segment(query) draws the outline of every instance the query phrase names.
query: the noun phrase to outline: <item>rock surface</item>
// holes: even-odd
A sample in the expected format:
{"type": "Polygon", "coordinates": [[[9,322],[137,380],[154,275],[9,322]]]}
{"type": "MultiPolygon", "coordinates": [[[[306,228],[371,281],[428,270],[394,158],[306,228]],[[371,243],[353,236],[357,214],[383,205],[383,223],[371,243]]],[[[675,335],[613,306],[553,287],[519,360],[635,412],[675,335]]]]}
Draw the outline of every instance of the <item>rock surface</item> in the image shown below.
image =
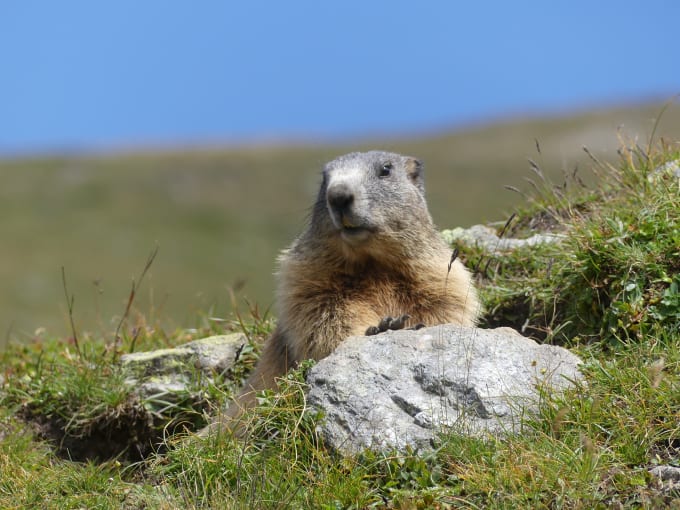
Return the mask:
{"type": "Polygon", "coordinates": [[[245,335],[238,333],[227,335],[212,336],[191,342],[175,348],[121,355],[121,364],[128,373],[126,383],[133,387],[142,400],[162,395],[170,402],[185,398],[195,384],[197,373],[207,378],[212,378],[217,373],[223,372],[232,366],[243,344],[248,343],[245,335]]]}
{"type": "Polygon", "coordinates": [[[648,176],[648,182],[655,182],[665,177],[670,176],[680,179],[680,159],[676,159],[668,162],[655,168],[648,176]]]}
{"type": "Polygon", "coordinates": [[[680,485],[680,467],[677,467],[669,465],[660,465],[653,468],[648,471],[653,475],[663,481],[668,482],[673,482],[680,485]]]}
{"type": "Polygon", "coordinates": [[[474,225],[466,229],[461,227],[442,231],[442,235],[448,244],[459,242],[469,246],[477,246],[481,248],[486,252],[490,254],[497,254],[513,250],[525,246],[534,246],[538,244],[554,242],[558,241],[562,237],[556,234],[536,234],[524,239],[514,238],[500,238],[497,234],[495,229],[484,225],[474,225]]]}
{"type": "MultiPolygon", "coordinates": [[[[660,465],[649,469],[649,472],[655,480],[656,478],[657,486],[662,492],[676,497],[680,496],[680,467],[668,465],[660,465]]],[[[675,501],[680,501],[679,499],[675,501]]]]}
{"type": "Polygon", "coordinates": [[[507,328],[488,330],[450,325],[444,325],[413,331],[395,331],[369,337],[352,337],[341,344],[333,354],[317,363],[308,374],[310,405],[323,410],[325,417],[321,429],[326,442],[338,451],[351,454],[367,448],[376,450],[403,449],[409,446],[417,450],[430,447],[438,432],[451,431],[471,435],[518,433],[521,417],[534,411],[543,391],[563,389],[582,377],[577,367],[582,360],[562,347],[538,344],[507,328]]]}

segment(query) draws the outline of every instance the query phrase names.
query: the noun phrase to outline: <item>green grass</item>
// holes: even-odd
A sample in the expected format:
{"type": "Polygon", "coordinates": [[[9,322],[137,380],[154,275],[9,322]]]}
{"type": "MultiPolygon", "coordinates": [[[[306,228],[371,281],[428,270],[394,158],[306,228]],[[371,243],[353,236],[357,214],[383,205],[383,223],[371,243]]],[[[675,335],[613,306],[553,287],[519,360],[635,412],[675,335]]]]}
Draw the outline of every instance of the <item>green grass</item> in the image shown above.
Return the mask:
{"type": "Polygon", "coordinates": [[[562,243],[521,249],[513,253],[484,260],[484,255],[473,250],[467,256],[471,262],[484,267],[482,290],[490,311],[486,318],[489,324],[509,323],[541,338],[563,343],[598,341],[617,342],[628,337],[643,340],[650,334],[650,327],[662,326],[669,330],[680,329],[680,200],[677,178],[670,176],[655,176],[652,171],[666,163],[680,158],[680,151],[670,146],[658,156],[648,156],[636,148],[622,148],[619,166],[597,163],[595,171],[607,176],[607,180],[599,183],[595,192],[585,188],[572,202],[558,196],[553,203],[526,208],[515,230],[520,232],[533,222],[546,222],[565,237],[562,243]]]}
{"type": "MultiPolygon", "coordinates": [[[[10,338],[29,340],[41,326],[53,337],[70,334],[61,278],[61,267],[66,269],[69,288],[75,297],[75,319],[79,329],[98,335],[109,333],[123,312],[132,279],[136,277],[148,253],[158,244],[159,254],[136,301],[138,310],[148,323],[170,329],[196,327],[196,313],[210,309],[219,316],[233,310],[229,289],[237,289],[237,303],[245,297],[265,308],[272,303],[276,254],[300,231],[316,194],[322,163],[351,150],[382,148],[419,156],[426,164],[428,201],[435,221],[442,229],[505,218],[525,200],[519,195],[503,188],[507,184],[529,191],[527,156],[535,159],[556,182],[579,165],[585,178],[589,158],[581,149],[585,144],[602,160],[616,161],[617,127],[644,140],[651,132],[662,105],[646,105],[627,109],[609,110],[552,119],[533,119],[492,124],[440,135],[317,146],[193,150],[100,155],[73,155],[0,161],[0,345],[10,338]]],[[[675,104],[664,113],[656,134],[680,139],[680,109],[675,104]]]]}
{"type": "MultiPolygon", "coordinates": [[[[680,145],[673,143],[649,149],[629,144],[621,148],[618,163],[591,162],[596,177],[581,185],[577,178],[556,187],[537,163],[533,190],[509,227],[514,235],[547,228],[564,235],[560,245],[547,245],[491,257],[461,246],[460,256],[477,269],[487,325],[513,325],[540,339],[565,345],[584,358],[584,381],[561,395],[544,394],[538,415],[525,419],[523,434],[506,438],[442,436],[435,450],[426,454],[370,453],[344,459],[322,445],[315,426],[322,417],[305,403],[304,366],[286,377],[280,393],[261,394],[261,404],[244,416],[243,440],[226,435],[203,441],[182,430],[199,425],[195,417],[204,418],[202,409],[174,409],[149,425],[157,434],[143,461],[126,455],[136,443],[119,440],[119,456],[91,456],[87,462],[70,461],[64,454],[80,442],[96,449],[98,433],[120,438],[112,432],[122,422],[129,437],[144,431],[125,419],[144,416],[145,406],[123,389],[114,360],[123,352],[178,344],[193,338],[236,328],[244,330],[255,346],[273,328],[273,320],[254,308],[249,319],[217,321],[205,312],[196,319],[197,330],[171,333],[133,315],[124,322],[119,336],[78,334],[78,348],[74,339],[55,340],[45,337],[8,347],[2,354],[0,396],[0,508],[412,508],[680,508],[680,490],[652,478],[647,469],[660,464],[680,466],[680,305],[678,297],[680,260],[680,183],[672,176],[649,178],[656,167],[680,157],[680,145]],[[177,426],[164,429],[182,411],[188,413],[177,426]]],[[[209,400],[219,409],[231,393],[208,387],[209,400]]],[[[255,357],[250,355],[233,376],[242,379],[255,357]]]]}
{"type": "Polygon", "coordinates": [[[11,480],[0,493],[2,507],[22,507],[75,508],[79,505],[119,508],[132,493],[137,504],[160,508],[364,508],[371,506],[404,508],[461,507],[480,508],[592,508],[612,506],[662,508],[680,495],[659,490],[646,471],[656,463],[680,463],[678,411],[680,356],[678,337],[662,336],[656,344],[628,343],[603,359],[600,348],[585,349],[587,382],[559,398],[545,398],[541,416],[526,424],[526,435],[503,440],[491,439],[444,438],[438,450],[425,456],[410,454],[370,454],[342,460],[321,445],[313,427],[319,416],[305,411],[300,374],[292,374],[281,395],[271,396],[252,414],[246,441],[225,437],[202,441],[190,437],[171,440],[171,451],[125,470],[115,462],[100,464],[78,464],[56,459],[44,445],[29,441],[26,436],[10,436],[2,442],[0,465],[5,466],[2,480],[11,480]]]}

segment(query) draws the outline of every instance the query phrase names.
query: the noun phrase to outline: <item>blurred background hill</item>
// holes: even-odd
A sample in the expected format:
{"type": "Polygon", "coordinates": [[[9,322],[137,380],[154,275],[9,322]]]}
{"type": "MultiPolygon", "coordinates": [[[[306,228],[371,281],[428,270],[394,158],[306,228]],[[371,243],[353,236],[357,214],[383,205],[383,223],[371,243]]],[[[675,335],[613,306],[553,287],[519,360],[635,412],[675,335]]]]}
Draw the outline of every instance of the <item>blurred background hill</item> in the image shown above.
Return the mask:
{"type": "MultiPolygon", "coordinates": [[[[236,290],[237,302],[244,305],[244,298],[265,308],[273,302],[275,256],[301,229],[317,191],[321,166],[331,158],[352,150],[382,148],[415,155],[425,161],[428,198],[436,224],[444,228],[505,219],[524,198],[504,188],[508,184],[530,193],[528,157],[532,158],[557,185],[564,181],[563,174],[579,168],[581,179],[592,184],[589,159],[581,147],[586,146],[602,160],[616,161],[619,132],[645,146],[663,105],[653,104],[555,118],[511,121],[423,137],[364,140],[348,143],[308,145],[266,145],[243,148],[146,151],[105,155],[81,155],[0,161],[0,218],[0,235],[5,242],[0,257],[0,320],[8,336],[31,334],[38,326],[63,335],[69,331],[60,268],[65,267],[69,290],[75,297],[78,326],[93,333],[110,332],[123,311],[133,277],[138,278],[148,255],[157,243],[160,251],[142,287],[137,306],[151,320],[160,319],[165,328],[195,326],[198,310],[227,317],[232,306],[229,289],[236,290]]],[[[680,140],[680,106],[669,107],[658,125],[656,135],[680,140]]]]}
{"type": "Polygon", "coordinates": [[[421,5],[382,1],[329,5],[310,2],[255,4],[206,1],[197,6],[177,1],[96,3],[73,0],[56,3],[5,3],[0,9],[0,339],[27,338],[43,327],[52,335],[69,334],[61,272],[64,266],[70,293],[75,296],[75,319],[79,330],[110,334],[124,308],[133,277],[138,278],[148,255],[157,244],[160,250],[135,303],[148,320],[169,328],[194,326],[200,313],[225,317],[231,310],[230,291],[265,308],[272,302],[276,253],[301,229],[317,189],[322,163],[348,151],[378,148],[414,155],[425,161],[429,203],[437,225],[443,228],[505,219],[523,197],[504,188],[505,184],[526,190],[529,156],[556,182],[577,167],[587,183],[589,162],[582,145],[603,159],[615,160],[619,132],[645,146],[667,101],[672,101],[655,130],[655,138],[680,139],[680,105],[671,99],[680,91],[676,28],[680,4],[662,0],[640,4],[619,1],[555,3],[538,8],[532,2],[479,4],[436,1],[421,5]]]}

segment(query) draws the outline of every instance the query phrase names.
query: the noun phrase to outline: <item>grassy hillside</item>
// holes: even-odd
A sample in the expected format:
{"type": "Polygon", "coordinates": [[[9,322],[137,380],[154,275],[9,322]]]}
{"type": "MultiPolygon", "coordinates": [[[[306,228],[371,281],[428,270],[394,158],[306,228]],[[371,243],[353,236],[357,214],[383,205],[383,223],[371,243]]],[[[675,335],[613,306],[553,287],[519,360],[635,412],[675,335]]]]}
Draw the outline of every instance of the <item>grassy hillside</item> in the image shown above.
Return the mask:
{"type": "MultiPolygon", "coordinates": [[[[563,233],[561,244],[519,250],[503,257],[483,256],[474,248],[461,247],[460,256],[477,268],[477,278],[486,308],[483,322],[526,328],[526,333],[563,344],[582,356],[584,380],[562,395],[543,394],[539,416],[526,416],[520,436],[465,438],[443,431],[437,448],[428,454],[369,453],[342,459],[326,448],[316,433],[319,414],[305,407],[303,368],[287,376],[279,394],[263,393],[259,407],[246,414],[245,438],[220,437],[204,440],[178,433],[174,412],[184,404],[168,406],[160,397],[152,417],[121,383],[124,374],[115,362],[119,352],[187,341],[189,337],[236,327],[243,329],[255,346],[274,325],[255,314],[242,324],[216,324],[195,333],[181,332],[167,339],[160,331],[123,328],[120,345],[80,337],[80,343],[56,339],[14,344],[0,355],[0,508],[323,508],[493,508],[504,509],[679,508],[679,485],[653,477],[648,470],[656,466],[680,466],[680,179],[670,173],[654,172],[666,163],[680,161],[680,143],[659,144],[650,151],[631,142],[622,147],[618,164],[590,163],[598,178],[585,187],[576,179],[556,188],[537,167],[533,174],[536,184],[510,228],[516,233],[548,228],[563,233]],[[154,432],[159,452],[148,456],[148,434],[154,432]],[[67,449],[91,460],[86,463],[73,462],[63,450],[67,449]],[[131,447],[110,459],[115,447],[131,447]],[[146,441],[147,451],[131,448],[146,441]]],[[[220,408],[231,394],[228,385],[205,388],[207,399],[220,408]]],[[[253,360],[253,351],[245,349],[244,363],[232,374],[237,381],[253,360]]],[[[183,419],[187,426],[205,418],[199,409],[183,419]]]]}
{"type": "MultiPolygon", "coordinates": [[[[658,104],[554,118],[492,123],[461,131],[417,137],[331,145],[164,151],[123,154],[70,156],[0,161],[0,283],[0,345],[8,338],[30,338],[38,327],[46,327],[49,334],[64,335],[69,331],[60,267],[65,267],[69,292],[75,296],[75,317],[79,330],[110,334],[125,305],[132,279],[137,278],[150,251],[158,244],[159,254],[146,278],[137,302],[147,321],[161,321],[166,328],[197,326],[197,309],[208,315],[227,315],[230,308],[229,288],[241,289],[237,294],[266,307],[271,303],[275,255],[299,231],[316,192],[320,167],[325,161],[350,150],[381,148],[419,156],[426,162],[428,195],[434,219],[443,228],[505,218],[523,199],[520,195],[504,189],[505,184],[529,190],[527,156],[537,160],[547,174],[559,181],[564,171],[587,167],[589,160],[581,147],[586,144],[597,157],[610,160],[616,157],[618,126],[645,145],[662,107],[658,104]]],[[[680,106],[671,106],[661,120],[656,134],[680,138],[680,106]]]]}

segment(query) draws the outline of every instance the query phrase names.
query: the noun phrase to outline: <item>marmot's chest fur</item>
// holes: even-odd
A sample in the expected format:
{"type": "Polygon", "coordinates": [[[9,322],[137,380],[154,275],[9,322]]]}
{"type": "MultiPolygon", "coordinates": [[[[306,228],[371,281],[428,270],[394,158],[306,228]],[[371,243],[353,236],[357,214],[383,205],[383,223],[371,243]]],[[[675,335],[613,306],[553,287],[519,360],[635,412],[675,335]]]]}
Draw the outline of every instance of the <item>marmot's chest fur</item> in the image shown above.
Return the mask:
{"type": "MultiPolygon", "coordinates": [[[[421,280],[422,276],[396,274],[388,268],[369,267],[352,273],[332,272],[322,275],[316,280],[290,278],[285,289],[287,296],[282,298],[285,302],[291,302],[291,306],[288,310],[299,322],[306,319],[301,309],[296,310],[294,306],[303,303],[313,303],[315,307],[331,315],[335,315],[351,303],[358,303],[378,317],[401,314],[408,310],[414,320],[423,319],[445,305],[444,275],[434,281],[426,282],[421,280]]],[[[371,323],[358,325],[365,330],[371,323]]]]}

